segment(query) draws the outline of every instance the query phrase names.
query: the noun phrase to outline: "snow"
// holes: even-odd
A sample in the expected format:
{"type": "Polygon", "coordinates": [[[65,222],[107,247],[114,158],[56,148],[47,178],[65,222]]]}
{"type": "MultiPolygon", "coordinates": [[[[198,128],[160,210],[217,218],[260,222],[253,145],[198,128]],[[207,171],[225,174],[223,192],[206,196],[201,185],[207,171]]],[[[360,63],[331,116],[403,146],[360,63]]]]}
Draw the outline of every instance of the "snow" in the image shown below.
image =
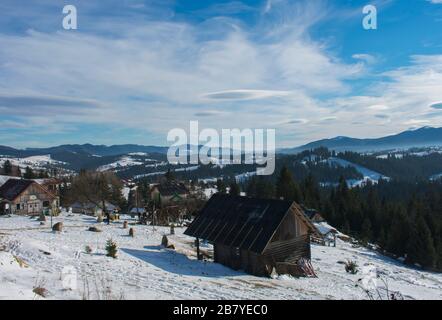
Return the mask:
{"type": "Polygon", "coordinates": [[[109,164],[101,166],[96,170],[101,171],[106,171],[114,169],[130,167],[131,166],[143,165],[143,162],[138,161],[129,156],[124,156],[119,159],[119,160],[109,164]]]}
{"type": "Polygon", "coordinates": [[[235,177],[236,182],[239,183],[246,181],[252,177],[256,175],[256,171],[251,171],[253,172],[248,172],[237,175],[235,177]]]}
{"type": "Polygon", "coordinates": [[[206,199],[210,199],[212,195],[218,192],[217,188],[205,188],[204,191],[203,191],[206,198],[206,199]]]}
{"type": "MultiPolygon", "coordinates": [[[[20,177],[10,176],[0,175],[0,186],[1,186],[6,183],[9,179],[13,179],[16,180],[23,179],[20,177]]],[[[46,180],[47,179],[31,179],[39,184],[43,184],[46,180]]]]}
{"type": "Polygon", "coordinates": [[[359,180],[351,179],[346,181],[350,187],[360,186],[370,181],[376,184],[380,180],[390,180],[390,178],[386,176],[379,173],[357,164],[338,158],[332,157],[328,159],[329,164],[333,165],[337,165],[343,167],[352,167],[356,169],[359,173],[363,175],[363,179],[359,180]]]}
{"type": "Polygon", "coordinates": [[[386,154],[382,154],[375,157],[378,159],[388,159],[388,157],[393,157],[397,159],[399,159],[403,158],[404,155],[401,153],[390,153],[386,154]]]}
{"type": "Polygon", "coordinates": [[[431,182],[432,181],[435,181],[441,179],[442,177],[442,173],[438,174],[436,174],[430,177],[431,182]]]}
{"type": "Polygon", "coordinates": [[[10,252],[0,251],[0,281],[1,285],[0,290],[0,300],[15,299],[33,299],[35,295],[29,287],[30,284],[33,285],[37,274],[31,269],[25,265],[20,266],[19,262],[17,260],[10,252]]]}
{"type": "Polygon", "coordinates": [[[287,276],[279,276],[274,279],[251,276],[209,261],[196,261],[193,239],[183,235],[184,228],[176,227],[174,236],[168,236],[177,250],[164,249],[160,245],[162,236],[169,233],[169,228],[138,225],[131,225],[135,230],[135,238],[128,237],[128,230],[121,227],[123,219],[132,222],[129,217],[123,217],[121,221],[108,225],[96,223],[93,217],[63,213],[60,217],[54,218],[54,222],[64,221],[64,232],[53,234],[48,225],[41,227],[37,221],[28,217],[0,217],[0,299],[31,299],[35,297],[31,289],[40,282],[50,293],[45,299],[102,299],[105,294],[107,298],[120,299],[221,299],[367,299],[366,293],[355,285],[362,274],[352,275],[345,272],[342,262],[348,259],[355,260],[361,268],[368,266],[376,267],[388,281],[390,289],[400,291],[406,299],[442,299],[442,274],[424,272],[407,267],[396,261],[364,248],[354,248],[351,244],[338,240],[336,248],[312,245],[312,263],[319,278],[294,278],[287,276]],[[111,237],[119,246],[118,259],[113,259],[105,256],[105,241],[111,237]],[[77,285],[66,287],[63,276],[72,267],[76,273],[77,285]],[[89,226],[98,226],[103,232],[97,233],[87,231],[89,226]],[[28,267],[21,267],[14,256],[24,261],[28,267]],[[86,244],[92,248],[92,254],[85,253],[86,244]]]}
{"type": "Polygon", "coordinates": [[[134,153],[129,153],[130,156],[148,156],[148,154],[144,152],[132,152],[134,153]]]}
{"type": "Polygon", "coordinates": [[[48,165],[65,165],[66,163],[52,159],[50,155],[41,155],[37,156],[32,156],[24,158],[20,158],[2,157],[0,159],[0,165],[3,165],[5,161],[10,160],[11,164],[19,167],[22,169],[24,169],[29,166],[33,169],[41,169],[48,165]]]}
{"type": "Polygon", "coordinates": [[[192,166],[180,168],[175,169],[172,171],[178,172],[182,172],[193,171],[197,170],[200,166],[198,165],[194,166],[192,166]]]}
{"type": "Polygon", "coordinates": [[[123,186],[122,192],[123,196],[127,201],[129,198],[129,194],[131,190],[132,189],[126,186],[124,188],[123,186]]]}
{"type": "Polygon", "coordinates": [[[20,179],[20,177],[16,177],[10,176],[0,175],[0,186],[1,186],[6,183],[9,179],[20,179]]]}
{"type": "Polygon", "coordinates": [[[328,224],[327,222],[317,222],[319,223],[314,223],[315,226],[319,232],[323,235],[325,235],[332,231],[338,233],[337,229],[336,229],[328,224]]]}

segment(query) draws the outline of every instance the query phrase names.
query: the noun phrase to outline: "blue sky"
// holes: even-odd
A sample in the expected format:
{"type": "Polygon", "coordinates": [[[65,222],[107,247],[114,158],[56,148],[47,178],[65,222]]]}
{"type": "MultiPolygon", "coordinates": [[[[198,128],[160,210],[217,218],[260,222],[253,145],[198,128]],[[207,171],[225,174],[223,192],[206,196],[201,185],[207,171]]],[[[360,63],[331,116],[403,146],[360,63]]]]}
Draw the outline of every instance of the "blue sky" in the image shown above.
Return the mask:
{"type": "Polygon", "coordinates": [[[133,0],[70,0],[66,1],[46,0],[33,1],[1,0],[0,8],[0,144],[18,147],[37,147],[68,143],[120,144],[127,143],[166,145],[167,132],[174,128],[188,128],[190,120],[198,120],[201,128],[276,128],[278,147],[294,146],[321,138],[346,135],[356,137],[377,137],[421,126],[440,126],[442,119],[442,1],[438,0],[335,0],[189,1],[155,0],[151,1],[133,0]],[[362,8],[369,3],[375,5],[378,11],[378,30],[365,30],[362,26],[362,8]],[[78,12],[78,30],[64,30],[62,9],[65,4],[75,5],[78,12]]]}

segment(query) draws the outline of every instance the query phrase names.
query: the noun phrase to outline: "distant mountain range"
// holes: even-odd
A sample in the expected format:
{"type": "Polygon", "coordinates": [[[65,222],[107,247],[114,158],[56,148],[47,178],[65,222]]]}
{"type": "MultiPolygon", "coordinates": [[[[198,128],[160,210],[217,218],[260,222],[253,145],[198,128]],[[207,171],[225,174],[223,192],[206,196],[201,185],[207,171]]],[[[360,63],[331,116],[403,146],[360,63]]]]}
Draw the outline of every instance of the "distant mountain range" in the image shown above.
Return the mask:
{"type": "MultiPolygon", "coordinates": [[[[19,158],[23,158],[40,155],[50,155],[52,159],[67,163],[70,169],[77,170],[80,168],[93,169],[113,162],[117,160],[122,156],[135,153],[144,153],[149,155],[149,157],[161,161],[165,160],[168,148],[163,146],[148,146],[132,144],[106,146],[102,145],[82,144],[84,145],[73,144],[44,148],[37,148],[17,149],[6,146],[0,146],[0,156],[6,156],[19,158]]],[[[397,149],[406,149],[414,147],[442,146],[442,128],[423,127],[419,129],[406,131],[395,135],[374,139],[361,139],[346,137],[338,137],[330,139],[325,139],[309,143],[300,147],[284,149],[279,149],[277,153],[288,154],[292,154],[320,147],[325,147],[331,150],[364,152],[397,149]]]]}
{"type": "Polygon", "coordinates": [[[81,145],[75,144],[70,145],[63,145],[45,148],[36,148],[16,149],[5,146],[0,146],[0,155],[4,155],[16,157],[27,157],[37,155],[51,155],[63,153],[81,154],[95,156],[113,156],[139,152],[148,153],[158,153],[163,154],[167,153],[168,147],[148,146],[130,144],[120,145],[114,145],[110,146],[86,144],[81,145]]]}
{"type": "Polygon", "coordinates": [[[85,144],[83,145],[64,145],[46,148],[38,148],[16,149],[5,146],[0,146],[0,156],[5,156],[19,158],[24,158],[42,155],[50,155],[51,159],[60,161],[66,164],[64,167],[71,170],[92,169],[117,161],[121,156],[133,153],[138,153],[149,154],[150,157],[156,159],[165,159],[168,147],[146,146],[129,144],[125,145],[115,145],[111,146],[99,145],[85,144]]]}
{"type": "Polygon", "coordinates": [[[414,147],[419,147],[442,146],[442,128],[423,127],[415,130],[410,130],[394,135],[379,138],[369,139],[362,139],[347,137],[338,137],[330,139],[325,139],[312,142],[305,145],[294,148],[280,149],[280,153],[292,154],[320,147],[325,147],[331,150],[342,151],[352,151],[361,152],[378,151],[396,149],[406,149],[414,147]]]}

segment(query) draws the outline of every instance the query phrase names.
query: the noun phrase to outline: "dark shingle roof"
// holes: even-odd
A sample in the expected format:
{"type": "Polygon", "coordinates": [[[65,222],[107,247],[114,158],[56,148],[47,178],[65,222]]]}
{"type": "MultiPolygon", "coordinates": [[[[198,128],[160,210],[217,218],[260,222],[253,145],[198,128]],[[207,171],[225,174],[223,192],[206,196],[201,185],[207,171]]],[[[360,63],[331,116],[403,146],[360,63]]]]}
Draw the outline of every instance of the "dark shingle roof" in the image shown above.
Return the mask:
{"type": "Polygon", "coordinates": [[[185,234],[232,247],[237,247],[257,253],[262,253],[293,203],[288,201],[256,199],[247,197],[234,196],[221,194],[219,193],[212,196],[200,213],[185,232],[185,234]]]}
{"type": "Polygon", "coordinates": [[[156,186],[156,187],[162,196],[172,196],[176,194],[180,195],[181,194],[186,194],[188,193],[188,189],[182,184],[181,183],[167,182],[168,183],[163,183],[156,186]]]}
{"type": "Polygon", "coordinates": [[[25,180],[9,179],[7,182],[0,187],[0,198],[3,198],[7,200],[12,201],[15,199],[23,192],[32,184],[36,182],[29,180],[25,180]]]}

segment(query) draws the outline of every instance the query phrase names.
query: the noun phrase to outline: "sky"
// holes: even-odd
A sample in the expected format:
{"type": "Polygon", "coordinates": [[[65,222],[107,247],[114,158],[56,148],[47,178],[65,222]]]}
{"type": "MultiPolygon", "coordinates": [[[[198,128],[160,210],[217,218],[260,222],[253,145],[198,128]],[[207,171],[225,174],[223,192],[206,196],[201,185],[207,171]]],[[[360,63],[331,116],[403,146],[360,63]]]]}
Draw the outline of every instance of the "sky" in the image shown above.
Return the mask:
{"type": "Polygon", "coordinates": [[[319,139],[340,136],[365,138],[383,136],[423,126],[442,126],[442,0],[263,0],[259,1],[165,0],[1,0],[0,6],[0,144],[15,147],[43,147],[70,143],[167,145],[167,133],[174,128],[189,130],[189,121],[198,121],[200,129],[276,129],[277,147],[293,147],[319,139]],[[64,5],[73,5],[77,8],[78,30],[65,30],[62,26],[64,5]],[[363,7],[370,4],[377,8],[377,30],[363,29],[363,7]]]}

